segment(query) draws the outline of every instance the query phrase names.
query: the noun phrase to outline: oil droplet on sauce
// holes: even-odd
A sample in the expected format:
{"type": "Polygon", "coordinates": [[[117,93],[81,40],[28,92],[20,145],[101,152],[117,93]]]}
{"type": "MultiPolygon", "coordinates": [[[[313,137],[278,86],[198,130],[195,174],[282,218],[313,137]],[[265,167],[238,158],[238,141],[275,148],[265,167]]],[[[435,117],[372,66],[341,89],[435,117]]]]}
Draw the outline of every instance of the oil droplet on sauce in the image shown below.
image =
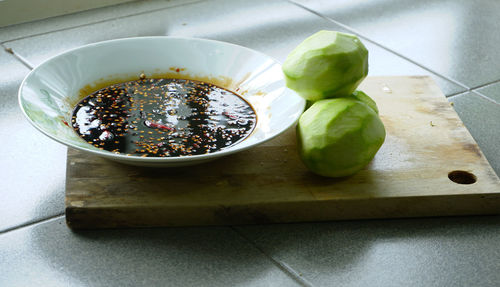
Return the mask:
{"type": "Polygon", "coordinates": [[[142,79],[110,85],[87,96],[77,104],[74,110],[71,124],[80,137],[95,147],[117,153],[146,157],[168,157],[197,155],[215,152],[231,146],[245,139],[254,130],[256,123],[256,113],[248,103],[236,94],[212,84],[194,80],[174,79],[167,78],[159,79],[149,79],[141,76],[142,79]]]}

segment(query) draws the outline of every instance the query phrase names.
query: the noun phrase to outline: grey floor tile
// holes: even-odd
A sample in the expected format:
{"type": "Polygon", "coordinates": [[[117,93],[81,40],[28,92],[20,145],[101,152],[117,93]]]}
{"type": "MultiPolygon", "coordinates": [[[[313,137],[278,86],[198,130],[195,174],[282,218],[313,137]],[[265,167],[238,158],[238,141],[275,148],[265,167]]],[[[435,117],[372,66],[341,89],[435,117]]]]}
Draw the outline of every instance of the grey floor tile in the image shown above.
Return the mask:
{"type": "Polygon", "coordinates": [[[44,223],[10,232],[0,236],[0,269],[3,273],[0,277],[0,286],[96,286],[299,286],[283,272],[266,257],[229,228],[187,228],[81,231],[76,233],[69,230],[65,224],[64,218],[58,218],[44,223]]]}
{"type": "Polygon", "coordinates": [[[489,98],[498,103],[500,103],[500,82],[496,82],[496,83],[486,86],[476,90],[474,91],[480,94],[489,98]]]}
{"type": "Polygon", "coordinates": [[[359,221],[306,224],[288,224],[238,227],[239,231],[255,241],[257,245],[278,261],[285,262],[289,266],[299,272],[310,282],[316,286],[487,286],[496,286],[500,280],[498,269],[500,258],[500,247],[497,243],[500,239],[500,217],[445,218],[393,220],[359,221]]]}
{"type": "Polygon", "coordinates": [[[121,17],[124,17],[132,15],[186,4],[194,2],[204,1],[202,0],[143,0],[133,2],[85,11],[77,13],[45,19],[40,21],[4,27],[0,28],[0,42],[3,42],[26,37],[68,28],[75,27],[121,17]]]}
{"type": "Polygon", "coordinates": [[[30,222],[36,221],[62,213],[64,209],[64,193],[66,148],[59,144],[54,142],[35,130],[24,118],[17,104],[17,91],[22,80],[29,70],[15,59],[12,55],[8,54],[2,50],[0,54],[0,133],[2,154],[0,158],[0,232],[30,222]]]}
{"type": "MultiPolygon", "coordinates": [[[[77,28],[31,37],[17,41],[5,43],[5,45],[12,48],[35,65],[52,56],[71,48],[99,41],[117,38],[140,36],[162,35],[185,36],[207,38],[225,41],[242,45],[261,51],[283,61],[291,50],[305,38],[321,29],[344,30],[340,27],[290,3],[278,1],[224,1],[209,1],[176,7],[170,9],[128,17],[77,28]]],[[[373,44],[366,43],[370,53],[370,75],[423,75],[429,72],[373,44]]],[[[455,94],[466,89],[435,75],[434,76],[446,95],[455,94]]]]}
{"type": "Polygon", "coordinates": [[[467,93],[452,97],[449,99],[454,105],[455,109],[463,122],[480,147],[490,164],[498,175],[500,176],[500,150],[499,146],[500,140],[500,104],[496,104],[489,100],[474,93],[467,93]]]}
{"type": "Polygon", "coordinates": [[[440,74],[458,81],[469,87],[475,87],[496,80],[500,78],[500,72],[497,68],[500,64],[500,54],[495,52],[500,44],[500,34],[494,32],[500,29],[498,18],[500,11],[500,2],[493,0],[478,1],[456,0],[437,1],[431,0],[418,1],[406,0],[402,1],[392,0],[356,1],[342,0],[338,1],[316,0],[293,0],[358,31],[369,38],[423,65],[440,74]]]}

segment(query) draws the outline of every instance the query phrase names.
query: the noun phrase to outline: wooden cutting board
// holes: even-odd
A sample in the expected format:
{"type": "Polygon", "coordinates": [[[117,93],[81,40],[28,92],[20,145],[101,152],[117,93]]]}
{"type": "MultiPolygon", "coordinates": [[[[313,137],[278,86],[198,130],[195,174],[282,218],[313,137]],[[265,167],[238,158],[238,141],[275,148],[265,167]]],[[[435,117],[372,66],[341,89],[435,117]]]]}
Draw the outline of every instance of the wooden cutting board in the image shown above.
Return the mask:
{"type": "Polygon", "coordinates": [[[430,77],[372,77],[366,79],[360,87],[377,101],[387,133],[386,141],[372,162],[363,170],[353,176],[341,179],[322,178],[309,172],[298,158],[293,128],[271,141],[258,147],[205,164],[191,167],[156,169],[127,166],[69,149],[67,165],[66,209],[67,224],[72,228],[105,228],[151,226],[220,225],[338,220],[347,219],[438,216],[500,213],[500,181],[450,104],[430,77]],[[471,184],[456,183],[449,178],[459,182],[475,182],[471,184]]]}

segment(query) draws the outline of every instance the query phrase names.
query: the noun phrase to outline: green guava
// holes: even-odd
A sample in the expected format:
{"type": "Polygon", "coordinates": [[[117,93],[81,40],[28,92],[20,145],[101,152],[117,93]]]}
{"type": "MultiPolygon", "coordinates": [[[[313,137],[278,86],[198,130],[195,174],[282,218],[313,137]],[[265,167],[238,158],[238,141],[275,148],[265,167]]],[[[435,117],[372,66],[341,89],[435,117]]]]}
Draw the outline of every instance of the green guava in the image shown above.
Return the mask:
{"type": "Polygon", "coordinates": [[[287,87],[295,91],[306,100],[315,101],[322,99],[336,97],[346,97],[353,93],[358,86],[368,73],[368,51],[359,39],[354,35],[333,31],[327,31],[323,30],[316,33],[306,39],[295,48],[287,57],[282,67],[286,82],[287,87]]]}
{"type": "Polygon", "coordinates": [[[351,175],[359,171],[371,161],[385,140],[385,128],[375,110],[363,102],[350,97],[320,100],[316,102],[306,111],[301,115],[297,127],[297,134],[299,153],[302,160],[309,170],[322,176],[331,177],[342,177],[351,175]]]}

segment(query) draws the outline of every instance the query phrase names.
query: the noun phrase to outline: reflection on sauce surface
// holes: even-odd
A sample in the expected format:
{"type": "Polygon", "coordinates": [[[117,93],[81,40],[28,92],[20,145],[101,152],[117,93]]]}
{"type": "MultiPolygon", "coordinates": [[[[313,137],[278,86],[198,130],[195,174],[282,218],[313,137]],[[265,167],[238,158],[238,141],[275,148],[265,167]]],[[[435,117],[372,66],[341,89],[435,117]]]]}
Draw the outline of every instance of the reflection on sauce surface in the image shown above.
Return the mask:
{"type": "Polygon", "coordinates": [[[99,148],[117,153],[147,157],[168,157],[194,155],[210,153],[229,147],[242,140],[252,132],[256,123],[256,114],[250,105],[236,94],[212,84],[194,80],[174,79],[148,79],[142,74],[139,80],[110,85],[91,94],[78,103],[73,113],[72,126],[79,135],[89,143],[99,148]]]}

